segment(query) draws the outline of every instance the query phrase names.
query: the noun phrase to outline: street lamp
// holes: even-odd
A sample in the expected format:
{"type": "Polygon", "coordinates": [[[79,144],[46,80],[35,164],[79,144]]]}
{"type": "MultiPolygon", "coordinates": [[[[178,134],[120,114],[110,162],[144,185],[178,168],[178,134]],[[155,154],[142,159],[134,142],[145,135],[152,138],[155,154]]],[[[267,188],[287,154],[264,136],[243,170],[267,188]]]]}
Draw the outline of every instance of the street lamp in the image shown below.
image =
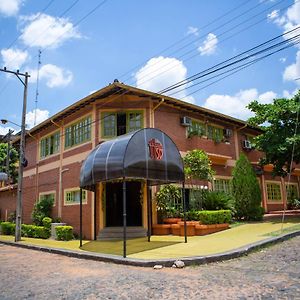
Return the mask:
{"type": "MultiPolygon", "coordinates": [[[[26,162],[24,151],[25,145],[25,126],[26,112],[27,98],[28,78],[31,76],[26,72],[21,74],[18,69],[15,73],[15,71],[10,71],[5,68],[0,70],[1,72],[10,73],[15,75],[20,81],[24,87],[23,99],[22,120],[21,124],[20,149],[19,159],[18,182],[17,198],[16,209],[16,221],[15,238],[15,242],[21,241],[21,235],[22,213],[22,196],[23,174],[23,169],[26,162]],[[20,78],[24,76],[24,81],[20,78]]],[[[3,120],[4,122],[8,122],[7,120],[3,120]]],[[[1,119],[1,123],[3,123],[2,121],[1,119]]],[[[12,123],[16,125],[18,124],[12,123]]]]}

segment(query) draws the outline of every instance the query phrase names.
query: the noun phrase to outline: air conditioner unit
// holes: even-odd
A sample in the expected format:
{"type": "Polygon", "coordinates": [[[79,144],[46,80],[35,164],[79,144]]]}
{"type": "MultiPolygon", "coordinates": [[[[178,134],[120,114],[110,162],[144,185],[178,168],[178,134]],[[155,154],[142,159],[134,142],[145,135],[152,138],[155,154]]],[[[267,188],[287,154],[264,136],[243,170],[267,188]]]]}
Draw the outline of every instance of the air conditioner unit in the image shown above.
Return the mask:
{"type": "Polygon", "coordinates": [[[226,138],[230,138],[232,135],[232,130],[228,128],[224,128],[226,129],[223,129],[223,133],[226,138]]]}
{"type": "Polygon", "coordinates": [[[248,140],[244,140],[243,143],[243,148],[249,150],[253,149],[252,148],[251,142],[248,140]]]}
{"type": "Polygon", "coordinates": [[[183,126],[190,126],[192,125],[192,121],[191,118],[185,116],[180,119],[180,124],[183,126]]]}

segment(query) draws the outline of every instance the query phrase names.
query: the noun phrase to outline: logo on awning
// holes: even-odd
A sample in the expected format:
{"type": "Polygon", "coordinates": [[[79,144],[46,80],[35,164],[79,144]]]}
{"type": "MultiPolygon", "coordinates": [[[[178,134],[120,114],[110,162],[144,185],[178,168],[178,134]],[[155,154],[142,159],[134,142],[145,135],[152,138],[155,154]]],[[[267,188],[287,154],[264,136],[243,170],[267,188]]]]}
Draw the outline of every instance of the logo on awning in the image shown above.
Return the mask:
{"type": "Polygon", "coordinates": [[[157,160],[161,160],[163,157],[163,147],[162,143],[158,140],[153,138],[148,142],[149,150],[149,154],[151,159],[157,160]]]}

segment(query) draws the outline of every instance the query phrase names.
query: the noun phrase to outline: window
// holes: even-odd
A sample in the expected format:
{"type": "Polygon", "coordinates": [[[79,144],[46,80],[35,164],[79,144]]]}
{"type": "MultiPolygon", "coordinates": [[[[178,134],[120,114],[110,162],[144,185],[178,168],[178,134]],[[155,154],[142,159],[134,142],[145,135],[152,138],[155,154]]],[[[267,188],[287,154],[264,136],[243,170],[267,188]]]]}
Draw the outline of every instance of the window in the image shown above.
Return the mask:
{"type": "MultiPolygon", "coordinates": [[[[74,189],[76,190],[71,190],[65,191],[65,200],[64,198],[65,205],[80,204],[80,189],[74,189]]],[[[86,190],[82,190],[82,201],[85,205],[87,202],[87,194],[86,190]]]]}
{"type": "Polygon", "coordinates": [[[281,186],[280,183],[268,183],[266,184],[267,190],[267,198],[269,202],[282,202],[281,190],[281,186]]]}
{"type": "Polygon", "coordinates": [[[210,125],[208,125],[207,128],[207,135],[208,139],[212,139],[213,141],[220,142],[223,140],[223,129],[221,128],[210,125]]]}
{"type": "Polygon", "coordinates": [[[231,193],[231,179],[216,178],[218,179],[214,179],[213,184],[213,190],[216,191],[220,192],[231,193]]]}
{"type": "Polygon", "coordinates": [[[43,193],[39,195],[39,199],[40,201],[43,200],[53,200],[53,205],[55,205],[55,192],[51,192],[47,193],[43,193]]]}
{"type": "Polygon", "coordinates": [[[143,112],[139,111],[132,111],[128,112],[124,112],[120,113],[112,112],[105,112],[101,114],[101,118],[102,138],[110,138],[121,135],[143,128],[143,112]]]}
{"type": "Polygon", "coordinates": [[[68,148],[85,142],[90,140],[91,138],[91,118],[90,116],[88,117],[83,119],[65,128],[65,148],[68,148]]]}
{"type": "Polygon", "coordinates": [[[59,152],[60,144],[60,136],[59,132],[57,132],[53,134],[40,140],[40,158],[44,158],[48,156],[59,152]]]}
{"type": "Polygon", "coordinates": [[[292,199],[298,198],[298,193],[297,184],[286,184],[287,200],[294,200],[292,199]]]}
{"type": "Polygon", "coordinates": [[[192,125],[188,127],[188,136],[190,137],[195,135],[196,136],[201,136],[206,134],[205,125],[206,124],[193,120],[192,121],[192,125]]]}

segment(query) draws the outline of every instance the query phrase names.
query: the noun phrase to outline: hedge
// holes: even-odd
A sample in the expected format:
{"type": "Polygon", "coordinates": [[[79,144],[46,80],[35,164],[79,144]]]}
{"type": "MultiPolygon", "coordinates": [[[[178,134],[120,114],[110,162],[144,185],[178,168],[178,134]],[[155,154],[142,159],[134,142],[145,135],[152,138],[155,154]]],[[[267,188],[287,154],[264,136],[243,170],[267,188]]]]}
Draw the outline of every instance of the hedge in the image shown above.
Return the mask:
{"type": "Polygon", "coordinates": [[[48,239],[50,236],[51,235],[50,230],[43,226],[30,225],[22,224],[21,232],[22,236],[27,237],[37,238],[48,239]]]}
{"type": "Polygon", "coordinates": [[[70,240],[74,238],[73,233],[73,227],[71,226],[56,226],[55,228],[56,232],[57,240],[61,240],[66,241],[70,240]]]}
{"type": "MultiPolygon", "coordinates": [[[[50,236],[50,230],[42,226],[30,225],[22,224],[21,231],[21,235],[25,237],[48,239],[50,236]]],[[[16,225],[14,223],[8,222],[2,222],[1,224],[2,234],[5,235],[14,235],[15,233],[15,229],[16,225]]]]}
{"type": "Polygon", "coordinates": [[[188,212],[187,218],[190,220],[200,221],[203,224],[209,225],[210,224],[216,224],[231,223],[232,219],[231,211],[229,210],[206,211],[198,211],[194,210],[188,212]]]}
{"type": "Polygon", "coordinates": [[[3,235],[14,235],[15,233],[15,229],[16,225],[14,223],[8,222],[2,222],[1,225],[1,231],[3,235]]]}

